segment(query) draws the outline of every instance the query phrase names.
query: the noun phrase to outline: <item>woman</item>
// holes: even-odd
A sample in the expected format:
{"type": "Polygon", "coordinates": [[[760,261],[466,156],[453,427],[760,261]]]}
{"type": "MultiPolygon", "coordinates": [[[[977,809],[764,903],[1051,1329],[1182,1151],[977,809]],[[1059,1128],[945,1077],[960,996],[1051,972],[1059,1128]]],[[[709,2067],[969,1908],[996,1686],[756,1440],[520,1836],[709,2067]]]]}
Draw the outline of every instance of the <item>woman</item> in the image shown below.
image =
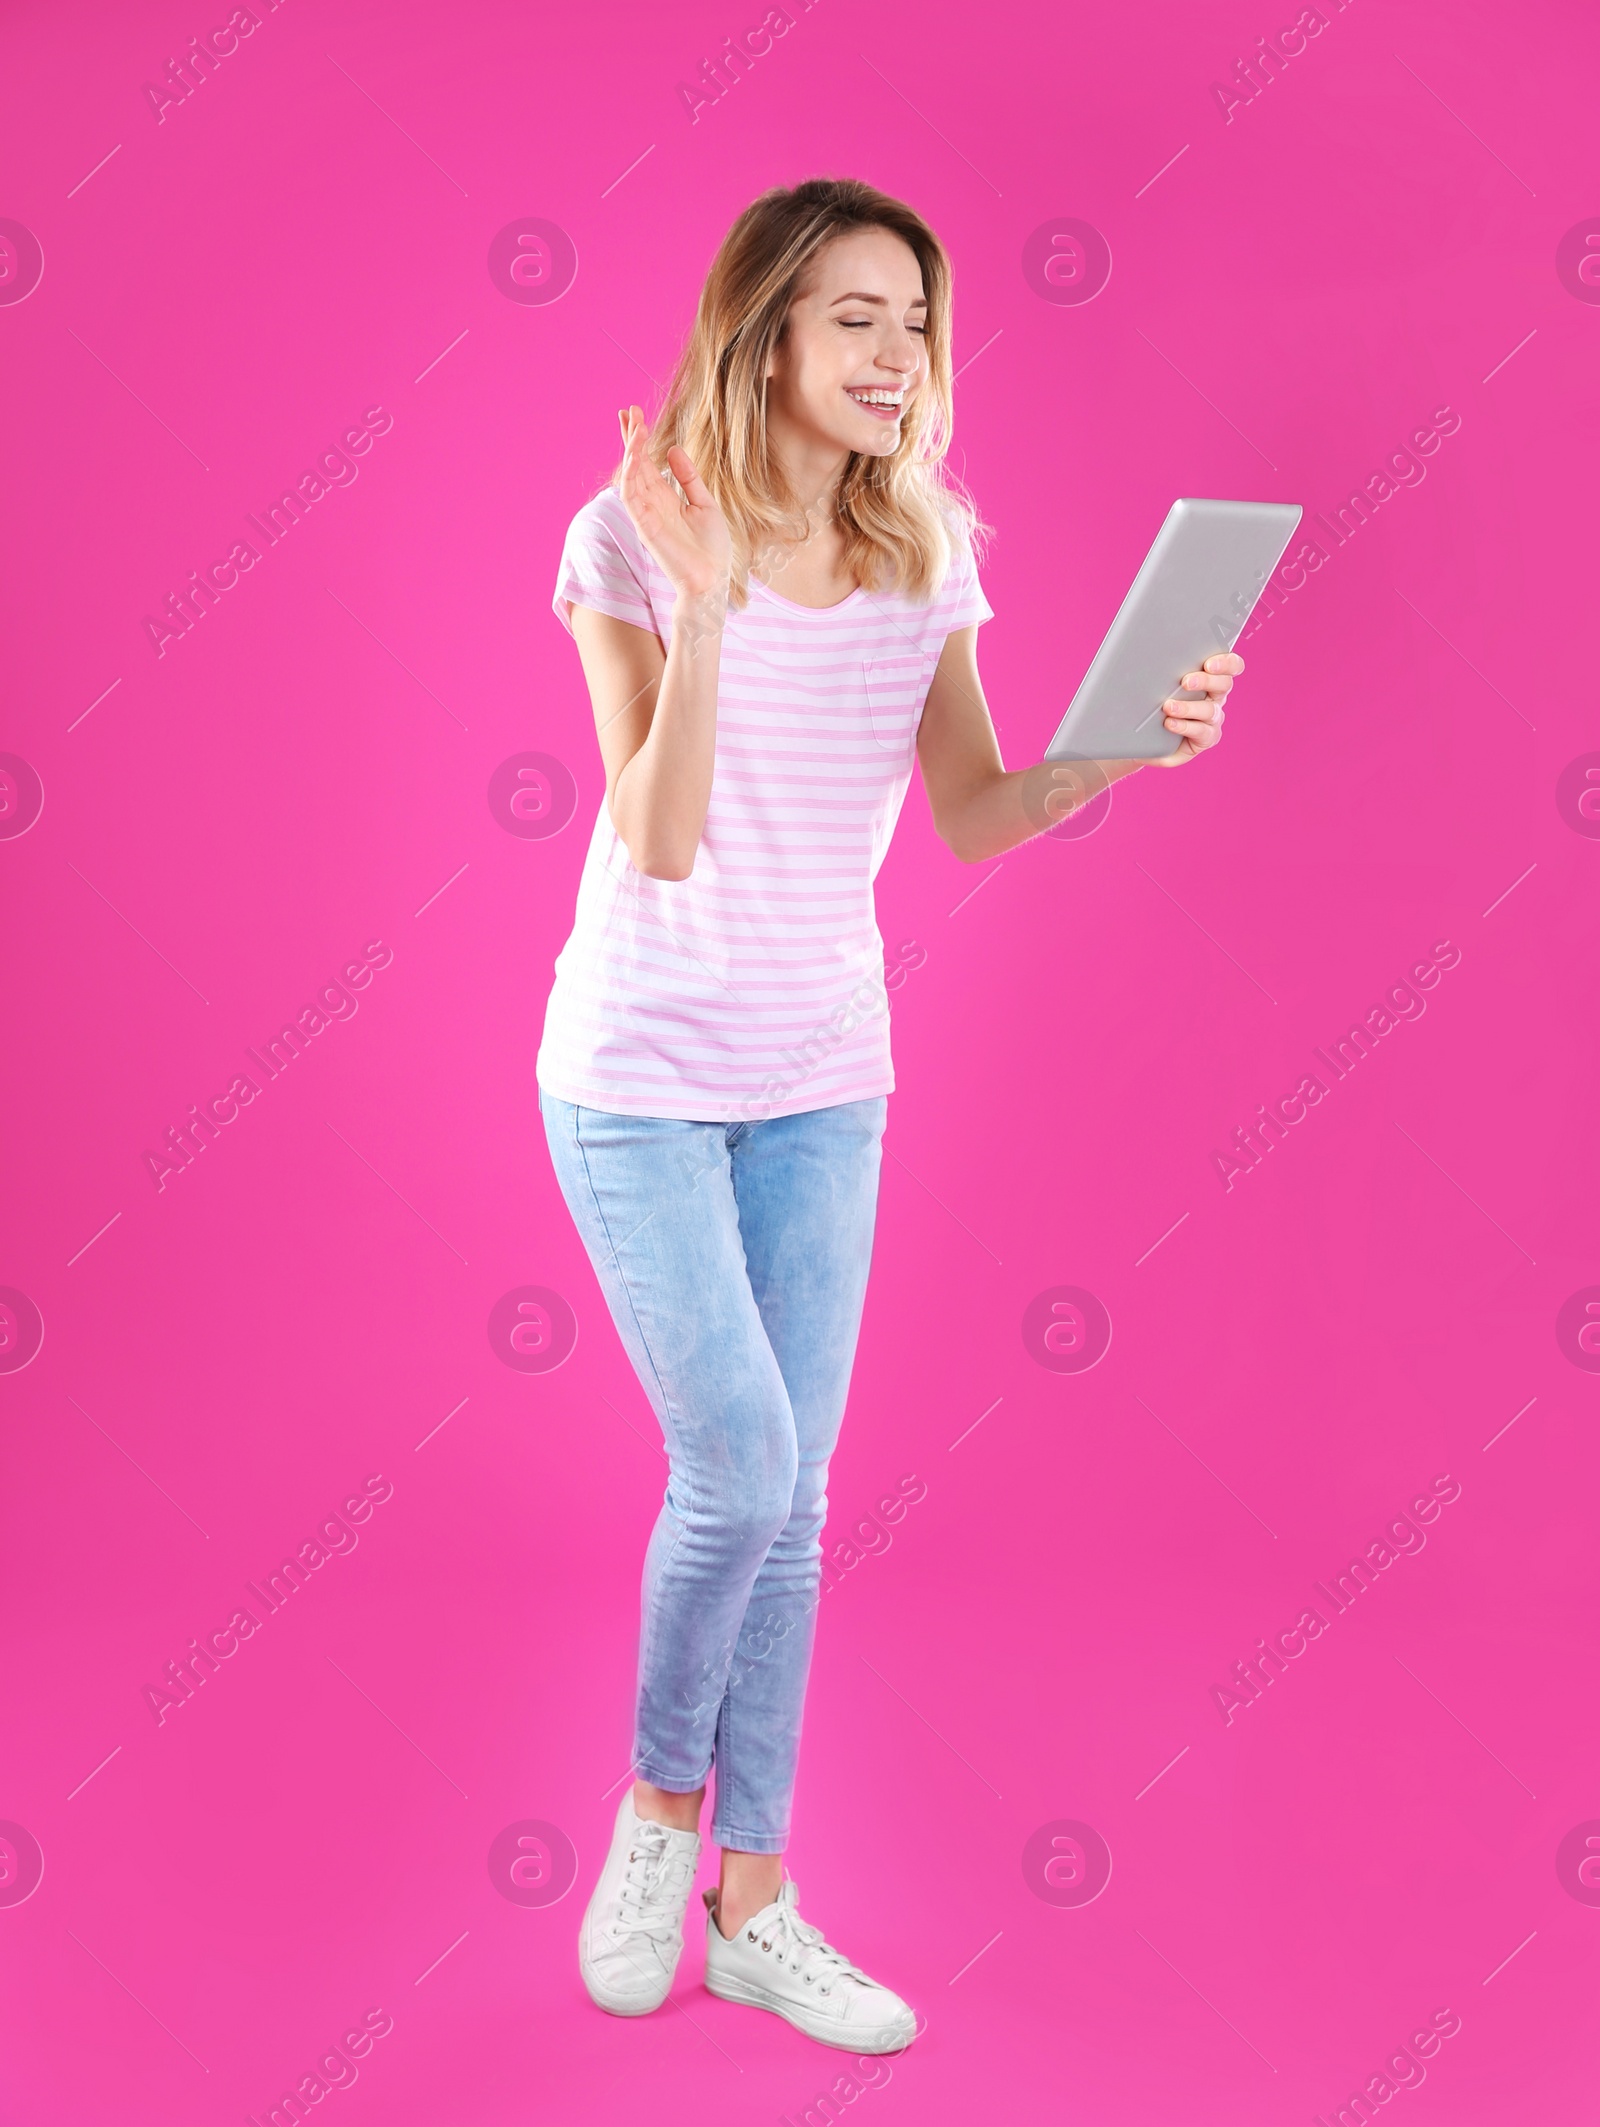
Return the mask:
{"type": "MultiPolygon", "coordinates": [[[[951,427],[951,269],[943,246],[911,208],[855,180],[816,180],[763,195],[736,222],[713,262],[666,405],[652,427],[630,406],[619,473],[571,522],[554,607],[577,640],[607,776],[537,1060],[540,1105],[558,1181],[667,1444],[669,1483],[645,1559],[633,1769],[579,1942],[589,1995],[614,2014],[646,2014],[669,1993],[700,1850],[700,1806],[714,1764],[720,1885],[708,1892],[706,1985],[723,1998],[773,2010],[819,2041],[865,2054],[900,2050],[916,2033],[914,2012],[803,1922],[783,1865],[818,1590],[826,1476],[846,1399],[868,1271],[891,1065],[883,961],[871,887],[918,759],[939,834],[962,861],[989,860],[1052,825],[1138,761],[1004,768],[976,669],[976,626],[991,615],[971,558],[976,513],[941,470],[951,427]]],[[[1205,698],[1166,704],[1176,766],[1215,743],[1239,658],[1226,654],[1179,682],[1205,698]]]]}

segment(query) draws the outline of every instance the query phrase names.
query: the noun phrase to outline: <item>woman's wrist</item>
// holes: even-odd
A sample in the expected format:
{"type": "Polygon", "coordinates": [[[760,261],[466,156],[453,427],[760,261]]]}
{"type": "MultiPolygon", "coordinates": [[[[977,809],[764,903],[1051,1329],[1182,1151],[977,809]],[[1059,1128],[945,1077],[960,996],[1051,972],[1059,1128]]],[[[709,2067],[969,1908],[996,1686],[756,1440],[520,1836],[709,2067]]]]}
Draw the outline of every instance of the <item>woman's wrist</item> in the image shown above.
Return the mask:
{"type": "Polygon", "coordinates": [[[710,585],[677,586],[673,607],[674,638],[682,637],[692,646],[708,638],[720,636],[725,624],[728,599],[728,586],[725,578],[710,585]]]}
{"type": "Polygon", "coordinates": [[[719,602],[726,604],[729,585],[729,572],[725,570],[719,574],[709,573],[679,581],[674,584],[675,606],[679,608],[701,608],[719,602]]]}

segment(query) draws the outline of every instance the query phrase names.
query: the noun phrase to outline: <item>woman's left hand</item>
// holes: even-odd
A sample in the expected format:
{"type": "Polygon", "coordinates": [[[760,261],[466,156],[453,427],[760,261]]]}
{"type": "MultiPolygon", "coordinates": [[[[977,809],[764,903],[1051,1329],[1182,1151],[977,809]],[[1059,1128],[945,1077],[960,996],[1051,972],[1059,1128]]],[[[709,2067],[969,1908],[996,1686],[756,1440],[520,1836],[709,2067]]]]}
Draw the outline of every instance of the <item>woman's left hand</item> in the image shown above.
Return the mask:
{"type": "Polygon", "coordinates": [[[1206,699],[1190,701],[1168,698],[1163,704],[1165,729],[1180,741],[1177,752],[1148,761],[1145,766],[1178,766],[1218,743],[1222,735],[1226,702],[1236,676],[1244,671],[1244,661],[1231,651],[1208,658],[1200,668],[1184,675],[1178,686],[1195,693],[1203,689],[1206,699]]]}

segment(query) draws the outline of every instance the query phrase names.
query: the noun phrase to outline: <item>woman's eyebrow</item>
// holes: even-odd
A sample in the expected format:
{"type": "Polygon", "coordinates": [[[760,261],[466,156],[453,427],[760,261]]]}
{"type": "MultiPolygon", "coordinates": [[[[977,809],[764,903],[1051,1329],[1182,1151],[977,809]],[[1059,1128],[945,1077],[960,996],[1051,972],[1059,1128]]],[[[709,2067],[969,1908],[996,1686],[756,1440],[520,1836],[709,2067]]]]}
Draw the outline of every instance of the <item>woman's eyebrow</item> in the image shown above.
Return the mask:
{"type": "MultiPolygon", "coordinates": [[[[860,291],[852,291],[835,299],[831,307],[836,307],[838,303],[854,300],[886,307],[888,298],[860,291]]],[[[913,300],[908,308],[927,307],[927,299],[923,297],[913,300]]]]}

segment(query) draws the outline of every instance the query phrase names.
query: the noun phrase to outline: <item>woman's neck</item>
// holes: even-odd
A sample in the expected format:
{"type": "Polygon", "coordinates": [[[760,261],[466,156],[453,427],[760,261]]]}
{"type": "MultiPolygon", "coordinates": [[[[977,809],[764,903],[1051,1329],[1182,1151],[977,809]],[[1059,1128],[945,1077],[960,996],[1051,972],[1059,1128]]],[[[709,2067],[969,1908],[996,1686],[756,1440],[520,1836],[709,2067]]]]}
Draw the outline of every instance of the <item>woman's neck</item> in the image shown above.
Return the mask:
{"type": "Polygon", "coordinates": [[[790,492],[798,499],[811,529],[831,523],[835,517],[839,485],[849,454],[827,439],[798,429],[780,417],[769,424],[768,437],[769,449],[776,468],[790,492]]]}

